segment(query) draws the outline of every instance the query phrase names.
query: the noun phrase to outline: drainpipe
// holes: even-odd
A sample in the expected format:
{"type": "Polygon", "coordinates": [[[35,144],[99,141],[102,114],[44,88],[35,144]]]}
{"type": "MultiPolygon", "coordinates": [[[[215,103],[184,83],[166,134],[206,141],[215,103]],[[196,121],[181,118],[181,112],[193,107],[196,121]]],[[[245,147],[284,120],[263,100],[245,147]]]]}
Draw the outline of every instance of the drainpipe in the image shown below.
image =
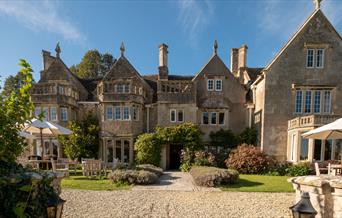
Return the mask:
{"type": "Polygon", "coordinates": [[[149,129],[149,125],[150,119],[149,120],[150,115],[149,117],[150,110],[149,109],[151,108],[147,107],[147,133],[151,132],[150,131],[149,129]]]}

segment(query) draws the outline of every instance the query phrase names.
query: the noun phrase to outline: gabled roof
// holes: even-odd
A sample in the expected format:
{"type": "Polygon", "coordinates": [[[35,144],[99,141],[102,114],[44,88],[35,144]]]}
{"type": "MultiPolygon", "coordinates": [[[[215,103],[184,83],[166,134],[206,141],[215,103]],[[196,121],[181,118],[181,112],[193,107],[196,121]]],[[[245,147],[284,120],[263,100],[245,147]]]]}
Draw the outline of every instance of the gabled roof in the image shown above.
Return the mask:
{"type": "Polygon", "coordinates": [[[261,73],[261,71],[265,68],[247,68],[249,67],[245,68],[245,72],[246,72],[250,80],[250,81],[254,82],[261,73]]]}
{"type": "Polygon", "coordinates": [[[269,70],[272,66],[278,59],[282,54],[291,44],[297,37],[306,27],[312,19],[316,18],[318,16],[322,16],[327,22],[333,30],[339,37],[342,41],[342,38],[335,28],[324,14],[321,10],[322,9],[316,9],[308,18],[304,23],[290,39],[282,48],[278,53],[272,60],[264,69],[265,71],[269,70]]]}
{"type": "Polygon", "coordinates": [[[216,53],[214,53],[209,60],[193,78],[192,81],[195,81],[204,71],[210,67],[213,67],[213,70],[218,71],[221,73],[226,73],[230,78],[234,80],[238,83],[240,84],[240,83],[234,76],[227,67],[221,59],[216,53]],[[219,67],[223,68],[223,71],[219,70],[219,67]]]}
{"type": "Polygon", "coordinates": [[[154,90],[151,87],[138,72],[134,67],[123,54],[121,56],[112,66],[110,70],[106,73],[102,79],[102,81],[105,81],[106,79],[110,79],[111,76],[115,76],[114,75],[120,66],[122,66],[126,69],[123,70],[127,70],[130,71],[126,73],[128,73],[130,72],[136,75],[143,84],[152,91],[154,90]]]}

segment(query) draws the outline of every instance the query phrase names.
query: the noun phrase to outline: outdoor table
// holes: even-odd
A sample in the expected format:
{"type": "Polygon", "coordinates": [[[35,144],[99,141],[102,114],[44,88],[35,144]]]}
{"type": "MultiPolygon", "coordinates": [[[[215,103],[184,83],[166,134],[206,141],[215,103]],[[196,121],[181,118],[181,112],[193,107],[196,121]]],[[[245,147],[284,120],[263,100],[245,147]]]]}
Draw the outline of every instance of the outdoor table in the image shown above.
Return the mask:
{"type": "Polygon", "coordinates": [[[51,163],[51,161],[49,160],[29,160],[29,164],[30,163],[36,164],[38,170],[40,169],[39,166],[40,162],[41,164],[46,166],[46,170],[50,169],[49,168],[49,163],[51,163]]]}
{"type": "Polygon", "coordinates": [[[342,165],[340,164],[332,164],[331,167],[331,169],[335,171],[335,175],[342,175],[342,165]]]}

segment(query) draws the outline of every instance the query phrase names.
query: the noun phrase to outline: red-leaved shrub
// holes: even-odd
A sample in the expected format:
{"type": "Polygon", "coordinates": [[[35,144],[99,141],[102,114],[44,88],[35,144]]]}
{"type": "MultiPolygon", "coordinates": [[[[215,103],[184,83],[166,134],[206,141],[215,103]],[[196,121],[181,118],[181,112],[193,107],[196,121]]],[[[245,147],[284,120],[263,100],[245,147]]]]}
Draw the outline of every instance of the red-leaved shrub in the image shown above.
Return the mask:
{"type": "Polygon", "coordinates": [[[264,174],[269,172],[275,167],[276,161],[272,157],[268,156],[262,152],[259,148],[251,145],[243,144],[236,149],[231,152],[228,158],[225,162],[227,167],[232,169],[236,169],[239,173],[246,174],[264,174]]]}

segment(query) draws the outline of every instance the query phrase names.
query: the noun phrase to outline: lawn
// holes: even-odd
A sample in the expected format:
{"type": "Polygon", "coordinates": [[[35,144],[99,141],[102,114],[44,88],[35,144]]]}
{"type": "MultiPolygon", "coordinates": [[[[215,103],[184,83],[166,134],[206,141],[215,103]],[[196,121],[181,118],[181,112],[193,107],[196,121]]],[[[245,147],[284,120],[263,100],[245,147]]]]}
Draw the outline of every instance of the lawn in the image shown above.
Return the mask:
{"type": "Polygon", "coordinates": [[[126,184],[113,184],[111,180],[104,178],[106,179],[92,178],[88,178],[84,176],[71,176],[63,179],[61,184],[62,188],[80,189],[89,190],[126,190],[131,188],[131,186],[126,184]]]}
{"type": "Polygon", "coordinates": [[[254,175],[240,175],[239,178],[238,183],[220,187],[224,191],[245,192],[294,192],[293,188],[291,183],[287,182],[288,177],[284,176],[276,176],[254,175]]]}

